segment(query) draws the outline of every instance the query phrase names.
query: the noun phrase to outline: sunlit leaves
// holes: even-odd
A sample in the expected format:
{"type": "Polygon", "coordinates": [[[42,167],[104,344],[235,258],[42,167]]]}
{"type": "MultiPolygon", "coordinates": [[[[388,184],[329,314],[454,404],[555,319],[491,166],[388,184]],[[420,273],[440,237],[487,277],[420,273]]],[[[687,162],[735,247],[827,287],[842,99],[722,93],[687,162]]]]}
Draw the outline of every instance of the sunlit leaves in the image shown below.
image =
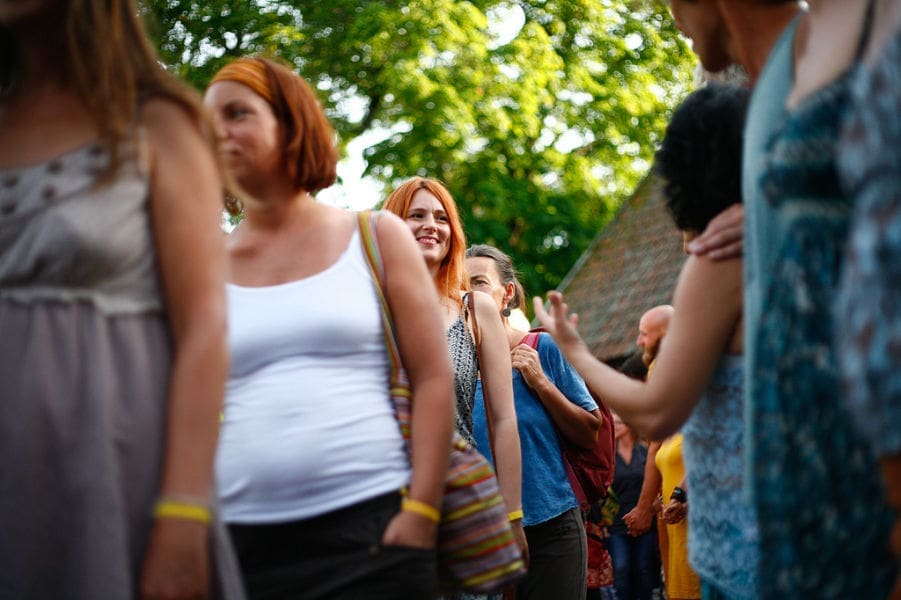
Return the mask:
{"type": "Polygon", "coordinates": [[[632,190],[646,171],[671,109],[690,87],[693,57],[673,26],[664,4],[650,0],[418,0],[396,1],[334,0],[323,1],[251,0],[143,0],[165,63],[201,88],[215,69],[232,56],[266,51],[290,61],[317,89],[344,145],[365,132],[382,131],[381,140],[364,151],[368,173],[390,186],[414,174],[427,175],[444,180],[459,201],[470,240],[496,244],[511,253],[525,276],[525,283],[534,293],[556,286],[621,200],[632,190]]]}

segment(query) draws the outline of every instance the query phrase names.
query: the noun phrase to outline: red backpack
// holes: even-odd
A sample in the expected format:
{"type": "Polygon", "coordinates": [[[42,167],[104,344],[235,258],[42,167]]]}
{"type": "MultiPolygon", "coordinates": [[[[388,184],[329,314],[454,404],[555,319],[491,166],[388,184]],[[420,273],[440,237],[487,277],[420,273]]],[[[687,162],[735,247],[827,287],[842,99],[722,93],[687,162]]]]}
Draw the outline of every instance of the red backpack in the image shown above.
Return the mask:
{"type": "MultiPolygon", "coordinates": [[[[605,497],[614,477],[615,465],[615,449],[613,419],[609,409],[602,400],[589,390],[600,411],[601,420],[596,443],[592,449],[586,449],[570,443],[565,438],[555,426],[556,433],[561,445],[564,466],[571,486],[582,509],[587,510],[591,505],[605,497]]],[[[529,346],[537,350],[540,330],[533,330],[528,333],[521,343],[529,346]]]]}

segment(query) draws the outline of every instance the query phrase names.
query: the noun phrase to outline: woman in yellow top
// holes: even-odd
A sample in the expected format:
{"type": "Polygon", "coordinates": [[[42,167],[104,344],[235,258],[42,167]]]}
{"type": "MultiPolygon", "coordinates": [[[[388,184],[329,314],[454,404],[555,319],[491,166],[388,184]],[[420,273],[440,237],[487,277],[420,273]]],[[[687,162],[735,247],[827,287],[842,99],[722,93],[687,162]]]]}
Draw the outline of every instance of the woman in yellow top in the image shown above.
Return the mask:
{"type": "Polygon", "coordinates": [[[655,463],[662,476],[662,497],[667,500],[662,507],[661,521],[665,523],[667,543],[660,556],[664,565],[666,595],[669,600],[701,599],[700,581],[688,562],[688,524],[686,519],[687,513],[687,493],[684,486],[685,472],[682,456],[682,434],[678,433],[664,440],[655,456],[655,463]]]}

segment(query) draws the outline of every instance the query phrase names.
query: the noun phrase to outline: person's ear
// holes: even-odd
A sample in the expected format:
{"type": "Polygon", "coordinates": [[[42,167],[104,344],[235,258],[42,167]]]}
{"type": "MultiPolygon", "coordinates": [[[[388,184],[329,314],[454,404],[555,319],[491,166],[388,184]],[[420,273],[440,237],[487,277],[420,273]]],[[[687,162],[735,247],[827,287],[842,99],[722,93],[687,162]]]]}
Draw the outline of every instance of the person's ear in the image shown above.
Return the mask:
{"type": "Polygon", "coordinates": [[[504,289],[503,302],[505,309],[513,299],[515,295],[516,291],[515,284],[512,282],[508,282],[510,283],[505,284],[504,289]]]}

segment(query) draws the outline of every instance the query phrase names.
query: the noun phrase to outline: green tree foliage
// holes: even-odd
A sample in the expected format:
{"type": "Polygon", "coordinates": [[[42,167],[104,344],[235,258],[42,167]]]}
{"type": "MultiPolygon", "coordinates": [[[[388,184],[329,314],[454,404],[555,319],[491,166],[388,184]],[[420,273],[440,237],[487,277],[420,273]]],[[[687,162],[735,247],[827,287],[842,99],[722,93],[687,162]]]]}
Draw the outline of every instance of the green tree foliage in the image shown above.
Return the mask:
{"type": "Polygon", "coordinates": [[[693,57],[673,26],[665,5],[651,0],[538,0],[498,1],[421,0],[372,2],[357,0],[144,0],[144,12],[167,65],[201,89],[214,71],[232,57],[262,52],[284,58],[318,89],[343,146],[365,132],[384,131],[383,140],[365,149],[367,172],[390,187],[415,174],[444,180],[459,202],[470,241],[495,244],[513,255],[529,292],[540,293],[556,286],[619,204],[644,176],[671,109],[691,85],[693,57]]]}

